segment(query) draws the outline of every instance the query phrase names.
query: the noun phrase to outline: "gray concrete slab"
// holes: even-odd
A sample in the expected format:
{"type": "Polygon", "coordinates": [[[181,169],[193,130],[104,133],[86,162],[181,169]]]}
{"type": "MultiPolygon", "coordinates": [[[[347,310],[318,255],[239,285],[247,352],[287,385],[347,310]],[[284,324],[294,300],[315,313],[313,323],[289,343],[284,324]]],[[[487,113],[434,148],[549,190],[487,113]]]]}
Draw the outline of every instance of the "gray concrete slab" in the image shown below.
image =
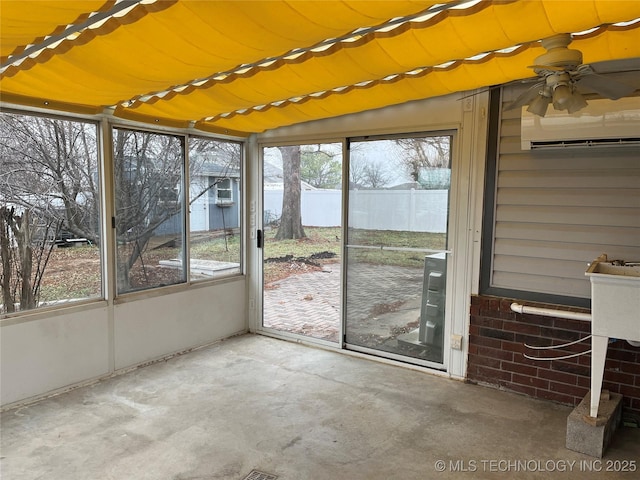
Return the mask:
{"type": "Polygon", "coordinates": [[[279,479],[309,480],[444,479],[560,478],[565,479],[637,478],[640,459],[640,430],[622,427],[602,460],[565,449],[566,420],[571,408],[351,356],[261,336],[245,335],[33,404],[2,413],[0,465],[2,480],[48,479],[180,480],[241,479],[254,469],[277,475],[279,479]]]}

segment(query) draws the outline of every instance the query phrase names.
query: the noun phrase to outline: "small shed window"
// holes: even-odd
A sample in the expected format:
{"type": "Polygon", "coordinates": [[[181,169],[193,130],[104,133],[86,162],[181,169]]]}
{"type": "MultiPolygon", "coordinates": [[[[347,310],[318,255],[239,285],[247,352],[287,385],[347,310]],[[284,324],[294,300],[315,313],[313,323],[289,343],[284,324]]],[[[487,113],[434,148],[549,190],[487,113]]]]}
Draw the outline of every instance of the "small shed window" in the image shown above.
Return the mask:
{"type": "Polygon", "coordinates": [[[219,180],[216,186],[216,203],[221,204],[228,204],[233,202],[232,187],[231,179],[228,178],[219,180]]]}

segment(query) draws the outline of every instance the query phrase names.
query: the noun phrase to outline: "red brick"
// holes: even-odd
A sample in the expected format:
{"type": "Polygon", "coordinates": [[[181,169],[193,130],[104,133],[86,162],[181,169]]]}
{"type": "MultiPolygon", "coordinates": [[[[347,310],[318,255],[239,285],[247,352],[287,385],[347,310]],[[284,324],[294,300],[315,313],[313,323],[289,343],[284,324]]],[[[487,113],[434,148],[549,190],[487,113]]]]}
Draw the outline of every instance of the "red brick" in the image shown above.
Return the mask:
{"type": "Polygon", "coordinates": [[[620,390],[621,386],[620,384],[603,381],[602,389],[617,393],[621,393],[620,390]]]}
{"type": "Polygon", "coordinates": [[[571,385],[577,385],[577,376],[568,373],[562,372],[540,368],[538,372],[538,376],[544,378],[554,381],[563,383],[571,385]]]}
{"type": "Polygon", "coordinates": [[[516,320],[520,322],[532,324],[540,326],[553,327],[553,318],[547,317],[528,315],[516,315],[516,320]]]}
{"type": "Polygon", "coordinates": [[[519,384],[513,384],[513,383],[506,386],[507,389],[518,393],[522,393],[530,396],[535,397],[536,391],[535,387],[528,386],[519,384]]]}
{"type": "Polygon", "coordinates": [[[578,403],[576,397],[556,392],[546,390],[538,389],[536,392],[536,397],[551,400],[560,403],[570,405],[575,405],[578,403]]]}
{"type": "Polygon", "coordinates": [[[552,339],[545,338],[538,336],[529,335],[517,333],[515,336],[514,342],[521,343],[524,345],[529,345],[535,347],[544,347],[549,345],[552,343],[552,339]]]}
{"type": "Polygon", "coordinates": [[[489,348],[491,347],[478,346],[478,350],[477,355],[484,356],[497,359],[511,361],[513,360],[513,353],[509,351],[501,349],[489,348]]]}
{"type": "Polygon", "coordinates": [[[626,350],[619,349],[609,348],[607,352],[607,358],[623,361],[634,363],[636,363],[638,360],[635,352],[633,352],[626,350]]]}
{"type": "Polygon", "coordinates": [[[554,318],[554,327],[558,329],[568,330],[576,332],[580,332],[583,337],[585,333],[590,335],[591,329],[591,323],[587,321],[574,320],[568,319],[554,318]]]}
{"type": "Polygon", "coordinates": [[[513,342],[503,341],[502,343],[502,347],[505,351],[506,350],[519,353],[530,352],[530,349],[527,349],[524,345],[524,344],[517,342],[513,342]]]}
{"type": "MultiPolygon", "coordinates": [[[[618,362],[618,367],[620,371],[638,376],[640,376],[640,363],[618,362]]],[[[606,368],[609,368],[610,364],[608,361],[606,364],[606,368]]]]}
{"type": "Polygon", "coordinates": [[[640,398],[640,387],[636,387],[627,385],[620,385],[619,391],[623,396],[636,398],[640,398]]]}
{"type": "Polygon", "coordinates": [[[503,329],[503,320],[490,317],[482,316],[475,319],[474,324],[480,327],[487,327],[496,329],[500,330],[503,329]]]}
{"type": "Polygon", "coordinates": [[[482,366],[478,365],[478,374],[488,379],[492,379],[495,383],[501,380],[506,381],[511,381],[511,373],[500,370],[497,370],[486,366],[482,366]]]}
{"type": "Polygon", "coordinates": [[[550,381],[534,377],[517,374],[514,373],[512,376],[512,382],[518,384],[525,385],[537,388],[545,389],[545,390],[549,389],[549,382],[550,381]]]}
{"type": "MultiPolygon", "coordinates": [[[[605,370],[622,370],[622,363],[618,360],[607,359],[605,363],[605,370]]],[[[625,368],[624,371],[630,372],[629,371],[629,370],[625,368]]]]}
{"type": "Polygon", "coordinates": [[[514,341],[514,332],[507,332],[503,330],[493,329],[494,328],[481,327],[479,334],[484,337],[494,338],[497,339],[509,341],[514,341]]]}
{"type": "Polygon", "coordinates": [[[640,376],[635,376],[631,374],[623,372],[617,371],[605,371],[604,378],[608,381],[616,383],[630,385],[634,385],[634,383],[640,379],[640,376]]]}
{"type": "Polygon", "coordinates": [[[469,341],[470,345],[473,344],[480,346],[486,346],[499,349],[501,348],[502,343],[500,340],[492,338],[488,338],[481,336],[471,334],[469,341]]]}
{"type": "Polygon", "coordinates": [[[549,362],[547,362],[536,360],[534,354],[529,350],[526,354],[531,358],[527,358],[524,356],[525,354],[514,353],[514,362],[520,363],[520,364],[532,366],[537,368],[544,365],[549,362]]]}
{"type": "Polygon", "coordinates": [[[537,371],[538,371],[537,367],[529,365],[525,365],[520,363],[516,363],[502,362],[502,369],[508,371],[521,374],[530,376],[537,377],[537,371]]]}
{"type": "Polygon", "coordinates": [[[526,334],[532,335],[539,336],[541,331],[540,327],[535,325],[514,321],[513,322],[507,321],[503,321],[503,329],[509,331],[526,334]]]}
{"type": "Polygon", "coordinates": [[[591,379],[590,377],[578,376],[577,379],[577,385],[582,387],[589,388],[590,388],[590,383],[591,379]]]}
{"type": "MultiPolygon", "coordinates": [[[[526,348],[524,343],[536,346],[557,345],[582,338],[590,332],[590,322],[552,317],[517,314],[509,309],[514,299],[480,295],[471,297],[470,316],[470,340],[468,364],[468,378],[528,395],[567,404],[577,404],[590,387],[590,358],[588,354],[564,360],[548,361],[538,361],[525,358],[524,354],[543,357],[571,353],[580,353],[589,347],[590,342],[586,340],[553,352],[541,352],[526,348]],[[537,388],[529,383],[538,384],[537,388]],[[498,369],[496,361],[500,361],[498,369]]],[[[625,411],[631,411],[640,416],[640,349],[632,348],[626,341],[618,340],[609,345],[603,386],[613,392],[624,392],[625,411]]],[[[587,308],[567,307],[527,301],[527,305],[589,313],[587,308]]]]}
{"type": "Polygon", "coordinates": [[[568,385],[563,383],[553,382],[549,382],[549,390],[552,391],[581,398],[583,398],[589,392],[589,388],[580,387],[576,385],[568,385]]]}
{"type": "Polygon", "coordinates": [[[499,369],[501,363],[499,359],[491,358],[484,356],[476,355],[472,355],[474,356],[469,356],[469,362],[475,365],[482,365],[490,367],[499,369]]]}
{"type": "Polygon", "coordinates": [[[491,298],[488,303],[488,308],[490,311],[497,312],[500,310],[500,300],[495,298],[491,298]]]}
{"type": "Polygon", "coordinates": [[[574,363],[564,360],[560,361],[553,361],[551,367],[554,370],[576,375],[579,376],[590,376],[590,367],[574,363]]]}
{"type": "Polygon", "coordinates": [[[575,341],[585,336],[577,332],[570,330],[566,330],[555,328],[542,327],[540,334],[545,337],[563,340],[557,343],[565,343],[575,341]]]}

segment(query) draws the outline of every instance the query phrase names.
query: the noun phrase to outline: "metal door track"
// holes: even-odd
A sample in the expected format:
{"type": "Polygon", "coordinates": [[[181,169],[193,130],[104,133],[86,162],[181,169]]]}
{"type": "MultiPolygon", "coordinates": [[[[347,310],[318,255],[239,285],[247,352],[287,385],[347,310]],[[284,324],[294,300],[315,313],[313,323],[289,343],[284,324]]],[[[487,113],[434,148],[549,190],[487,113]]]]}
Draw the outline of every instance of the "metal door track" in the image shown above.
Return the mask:
{"type": "Polygon", "coordinates": [[[256,470],[252,470],[247,476],[242,479],[243,480],[275,480],[279,477],[276,475],[267,473],[256,470]]]}

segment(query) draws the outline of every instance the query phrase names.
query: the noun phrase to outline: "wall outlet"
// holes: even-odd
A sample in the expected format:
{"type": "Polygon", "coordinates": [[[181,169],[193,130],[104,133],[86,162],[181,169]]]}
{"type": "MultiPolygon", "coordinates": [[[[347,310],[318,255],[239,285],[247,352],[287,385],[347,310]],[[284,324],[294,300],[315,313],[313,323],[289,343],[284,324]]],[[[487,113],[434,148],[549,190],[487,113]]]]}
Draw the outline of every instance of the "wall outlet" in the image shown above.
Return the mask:
{"type": "Polygon", "coordinates": [[[452,334],[450,340],[451,344],[451,348],[457,350],[462,350],[462,336],[460,335],[452,334]]]}

